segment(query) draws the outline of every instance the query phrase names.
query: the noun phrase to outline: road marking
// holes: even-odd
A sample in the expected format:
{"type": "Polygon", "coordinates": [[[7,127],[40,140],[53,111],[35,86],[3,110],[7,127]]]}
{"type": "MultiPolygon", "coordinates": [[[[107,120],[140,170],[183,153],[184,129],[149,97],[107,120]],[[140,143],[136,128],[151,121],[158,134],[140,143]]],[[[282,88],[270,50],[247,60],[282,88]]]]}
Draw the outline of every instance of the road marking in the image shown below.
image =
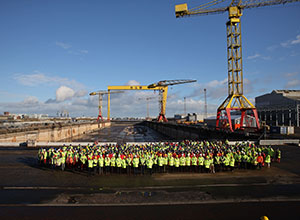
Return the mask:
{"type": "MultiPolygon", "coordinates": [[[[81,190],[79,189],[86,190],[118,190],[116,191],[125,190],[143,190],[147,189],[149,190],[166,189],[170,189],[191,188],[195,188],[216,187],[230,187],[257,186],[261,186],[274,185],[276,184],[269,183],[265,182],[267,183],[261,183],[241,184],[210,184],[198,185],[194,185],[188,186],[190,185],[178,186],[159,186],[139,187],[126,188],[112,187],[100,187],[102,186],[96,187],[71,187],[65,186],[67,187],[55,186],[4,186],[0,188],[0,189],[5,190],[67,190],[81,190]]],[[[290,185],[294,183],[286,184],[281,184],[279,183],[275,185],[290,185]]]]}
{"type": "Polygon", "coordinates": [[[239,203],[251,203],[272,202],[300,202],[300,198],[261,198],[259,199],[238,199],[216,200],[211,200],[184,202],[167,202],[145,203],[126,203],[114,204],[110,203],[100,204],[89,204],[85,203],[79,204],[53,204],[49,203],[39,204],[0,204],[0,207],[110,207],[131,206],[156,206],[177,205],[190,205],[211,204],[218,204],[239,203]]]}

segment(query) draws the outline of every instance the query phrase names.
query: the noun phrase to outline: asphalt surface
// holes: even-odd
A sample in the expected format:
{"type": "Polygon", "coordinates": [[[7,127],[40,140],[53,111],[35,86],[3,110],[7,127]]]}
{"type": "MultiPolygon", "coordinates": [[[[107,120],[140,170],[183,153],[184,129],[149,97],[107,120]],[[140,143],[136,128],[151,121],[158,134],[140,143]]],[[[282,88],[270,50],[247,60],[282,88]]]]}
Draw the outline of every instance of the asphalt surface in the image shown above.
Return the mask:
{"type": "Polygon", "coordinates": [[[112,126],[90,133],[78,138],[73,138],[73,141],[83,142],[87,141],[108,142],[116,142],[120,143],[133,142],[152,142],[170,140],[170,138],[166,137],[151,129],[147,127],[139,125],[136,121],[131,123],[129,122],[124,123],[112,122],[112,126]]]}
{"type": "MultiPolygon", "coordinates": [[[[39,166],[36,157],[37,149],[19,148],[0,148],[0,219],[84,219],[88,218],[99,219],[235,219],[258,219],[263,215],[267,215],[270,220],[277,219],[300,219],[300,148],[296,146],[281,146],[283,159],[281,163],[273,163],[271,169],[265,168],[258,170],[238,170],[213,174],[191,173],[179,173],[130,176],[117,174],[104,176],[96,175],[90,176],[85,172],[71,170],[61,171],[39,166]]],[[[107,141],[117,140],[119,142],[126,140],[144,141],[153,140],[161,140],[165,138],[152,131],[140,127],[136,129],[130,125],[118,125],[110,129],[111,135],[106,137],[107,141]]],[[[102,136],[96,134],[84,138],[94,138],[103,140],[102,136]]]]}

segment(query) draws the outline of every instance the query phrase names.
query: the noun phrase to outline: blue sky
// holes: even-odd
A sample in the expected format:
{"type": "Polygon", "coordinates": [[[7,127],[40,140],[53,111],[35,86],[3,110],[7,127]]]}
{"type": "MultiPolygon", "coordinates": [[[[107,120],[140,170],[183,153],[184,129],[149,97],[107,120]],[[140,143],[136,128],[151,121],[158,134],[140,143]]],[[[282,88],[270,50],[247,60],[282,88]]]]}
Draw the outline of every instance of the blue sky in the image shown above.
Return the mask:
{"type": "MultiPolygon", "coordinates": [[[[97,115],[97,98],[87,96],[90,91],[106,89],[108,85],[142,84],[147,85],[164,79],[196,79],[198,83],[173,86],[169,91],[166,115],[171,116],[175,113],[183,113],[183,97],[187,97],[187,111],[203,113],[203,89],[207,87],[209,112],[215,113],[218,106],[227,97],[227,70],[226,29],[227,13],[205,16],[198,16],[176,19],[174,13],[174,5],[186,2],[191,7],[203,4],[207,1],[147,0],[132,1],[60,0],[47,1],[31,0],[22,1],[12,0],[0,0],[0,25],[2,29],[0,37],[0,112],[7,111],[14,113],[43,113],[55,115],[57,111],[68,110],[72,116],[97,115]]],[[[284,5],[250,9],[245,10],[242,17],[242,32],[244,79],[245,94],[252,102],[256,96],[270,92],[275,89],[300,89],[300,2],[284,5]]],[[[114,95],[112,102],[112,116],[144,116],[146,112],[146,101],[138,100],[143,97],[158,96],[152,92],[132,92],[114,95]]],[[[150,114],[155,117],[158,113],[158,103],[154,100],[150,105],[150,114]]]]}

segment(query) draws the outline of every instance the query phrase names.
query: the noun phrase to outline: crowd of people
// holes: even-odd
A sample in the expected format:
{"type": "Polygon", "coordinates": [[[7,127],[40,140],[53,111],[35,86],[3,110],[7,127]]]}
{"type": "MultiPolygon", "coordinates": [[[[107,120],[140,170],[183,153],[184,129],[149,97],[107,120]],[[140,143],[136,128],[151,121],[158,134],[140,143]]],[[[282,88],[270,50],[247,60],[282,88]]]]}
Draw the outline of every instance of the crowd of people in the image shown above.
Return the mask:
{"type": "Polygon", "coordinates": [[[105,175],[114,173],[130,175],[160,173],[171,172],[201,172],[212,173],[226,171],[234,171],[234,169],[260,169],[265,166],[269,168],[272,162],[280,162],[281,156],[281,152],[279,149],[275,150],[269,146],[261,146],[246,142],[229,145],[228,141],[192,141],[187,140],[180,142],[166,142],[138,145],[113,145],[109,144],[103,145],[71,146],[64,145],[58,148],[40,148],[38,152],[38,158],[40,165],[54,169],[58,169],[65,170],[65,169],[87,171],[90,175],[97,174],[105,175]]]}

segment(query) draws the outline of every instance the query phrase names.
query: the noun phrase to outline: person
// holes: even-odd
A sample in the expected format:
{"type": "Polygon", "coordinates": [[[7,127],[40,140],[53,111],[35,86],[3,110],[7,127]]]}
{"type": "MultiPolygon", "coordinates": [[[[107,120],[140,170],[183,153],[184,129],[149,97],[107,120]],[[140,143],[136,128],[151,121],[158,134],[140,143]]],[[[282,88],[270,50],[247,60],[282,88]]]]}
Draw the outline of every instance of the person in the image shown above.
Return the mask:
{"type": "Polygon", "coordinates": [[[259,153],[258,157],[257,155],[257,160],[259,169],[263,169],[262,168],[264,165],[264,159],[261,153],[259,153]]]}
{"type": "Polygon", "coordinates": [[[99,167],[99,171],[97,172],[101,175],[102,175],[104,171],[103,172],[104,162],[104,155],[100,154],[98,161],[99,167]]]}
{"type": "Polygon", "coordinates": [[[266,163],[268,168],[270,168],[271,159],[271,155],[269,154],[268,153],[265,159],[265,163],[266,163]]]}
{"type": "Polygon", "coordinates": [[[244,153],[246,152],[242,152],[243,156],[242,154],[242,168],[247,169],[248,168],[247,165],[248,158],[247,154],[244,153]]]}
{"type": "Polygon", "coordinates": [[[48,154],[45,148],[43,154],[44,166],[48,165],[47,164],[47,156],[48,154]]]}
{"type": "Polygon", "coordinates": [[[66,157],[66,154],[62,149],[61,152],[61,159],[62,157],[61,162],[61,168],[63,172],[65,168],[66,157]]]}
{"type": "Polygon", "coordinates": [[[127,155],[126,159],[128,167],[127,165],[127,174],[130,175],[131,173],[131,168],[133,160],[132,156],[133,158],[133,156],[134,155],[131,154],[127,155]]]}
{"type": "Polygon", "coordinates": [[[180,160],[177,154],[175,159],[174,159],[176,171],[177,171],[178,173],[180,164],[180,160]]]}
{"type": "Polygon", "coordinates": [[[171,155],[170,154],[169,161],[169,171],[171,172],[175,171],[173,170],[174,168],[174,157],[171,155]]]}
{"type": "Polygon", "coordinates": [[[192,166],[192,170],[193,172],[197,172],[197,158],[195,154],[193,152],[191,160],[192,166]]]}
{"type": "Polygon", "coordinates": [[[93,158],[93,173],[96,173],[97,172],[98,160],[98,156],[100,156],[96,153],[94,153],[93,158]]]}
{"type": "Polygon", "coordinates": [[[204,164],[206,173],[209,173],[210,169],[210,163],[211,161],[208,155],[207,155],[204,161],[204,164]]]}
{"type": "Polygon", "coordinates": [[[167,154],[164,154],[163,161],[163,171],[165,174],[167,167],[168,163],[168,159],[167,154]]]}
{"type": "Polygon", "coordinates": [[[231,172],[235,171],[234,170],[235,164],[235,160],[233,156],[234,155],[231,155],[229,164],[230,166],[231,172]]]}
{"type": "Polygon", "coordinates": [[[228,171],[226,170],[228,170],[230,161],[229,154],[225,154],[227,155],[224,155],[224,170],[228,171]]]}
{"type": "Polygon", "coordinates": [[[126,171],[127,169],[127,163],[126,158],[124,155],[122,160],[121,158],[122,169],[126,171]]]}
{"type": "Polygon", "coordinates": [[[163,170],[164,162],[164,157],[163,159],[162,154],[160,154],[158,158],[158,162],[159,170],[160,174],[163,170]]]}
{"type": "Polygon", "coordinates": [[[135,175],[137,175],[138,174],[139,160],[138,156],[136,154],[133,160],[134,174],[135,175]]]}
{"type": "Polygon", "coordinates": [[[187,157],[185,159],[185,163],[186,167],[185,170],[191,172],[191,160],[190,153],[188,153],[187,157]]]}
{"type": "Polygon", "coordinates": [[[116,161],[115,154],[112,154],[112,156],[110,160],[111,173],[114,173],[114,168],[116,165],[116,161]]]}
{"type": "Polygon", "coordinates": [[[110,169],[110,159],[108,154],[107,153],[104,161],[105,165],[105,174],[107,175],[109,173],[110,169]]]}
{"type": "Polygon", "coordinates": [[[281,155],[281,150],[280,152],[279,148],[277,148],[276,153],[276,159],[278,163],[280,163],[281,155]]]}
{"type": "Polygon", "coordinates": [[[186,164],[185,156],[183,153],[180,158],[180,171],[183,172],[186,164]]]}
{"type": "Polygon", "coordinates": [[[143,153],[140,158],[141,172],[142,175],[144,175],[145,166],[145,162],[146,162],[143,153]]]}
{"type": "Polygon", "coordinates": [[[85,154],[83,152],[80,157],[81,166],[81,170],[83,170],[86,164],[87,158],[85,154]]]}
{"type": "Polygon", "coordinates": [[[147,167],[149,171],[150,175],[152,175],[152,172],[153,160],[151,156],[149,156],[146,162],[147,167]]]}
{"type": "Polygon", "coordinates": [[[121,171],[122,162],[121,159],[121,155],[119,154],[116,160],[117,168],[117,173],[119,173],[120,175],[121,171]]]}
{"type": "Polygon", "coordinates": [[[203,158],[202,154],[200,154],[198,159],[199,171],[199,172],[203,172],[204,170],[204,156],[203,158]]]}
{"type": "Polygon", "coordinates": [[[257,160],[258,156],[256,152],[255,153],[252,159],[252,163],[253,169],[257,169],[258,161],[257,160]]]}
{"type": "Polygon", "coordinates": [[[94,160],[93,162],[93,156],[94,155],[90,154],[88,156],[88,165],[89,177],[92,173],[93,165],[94,160]]]}

